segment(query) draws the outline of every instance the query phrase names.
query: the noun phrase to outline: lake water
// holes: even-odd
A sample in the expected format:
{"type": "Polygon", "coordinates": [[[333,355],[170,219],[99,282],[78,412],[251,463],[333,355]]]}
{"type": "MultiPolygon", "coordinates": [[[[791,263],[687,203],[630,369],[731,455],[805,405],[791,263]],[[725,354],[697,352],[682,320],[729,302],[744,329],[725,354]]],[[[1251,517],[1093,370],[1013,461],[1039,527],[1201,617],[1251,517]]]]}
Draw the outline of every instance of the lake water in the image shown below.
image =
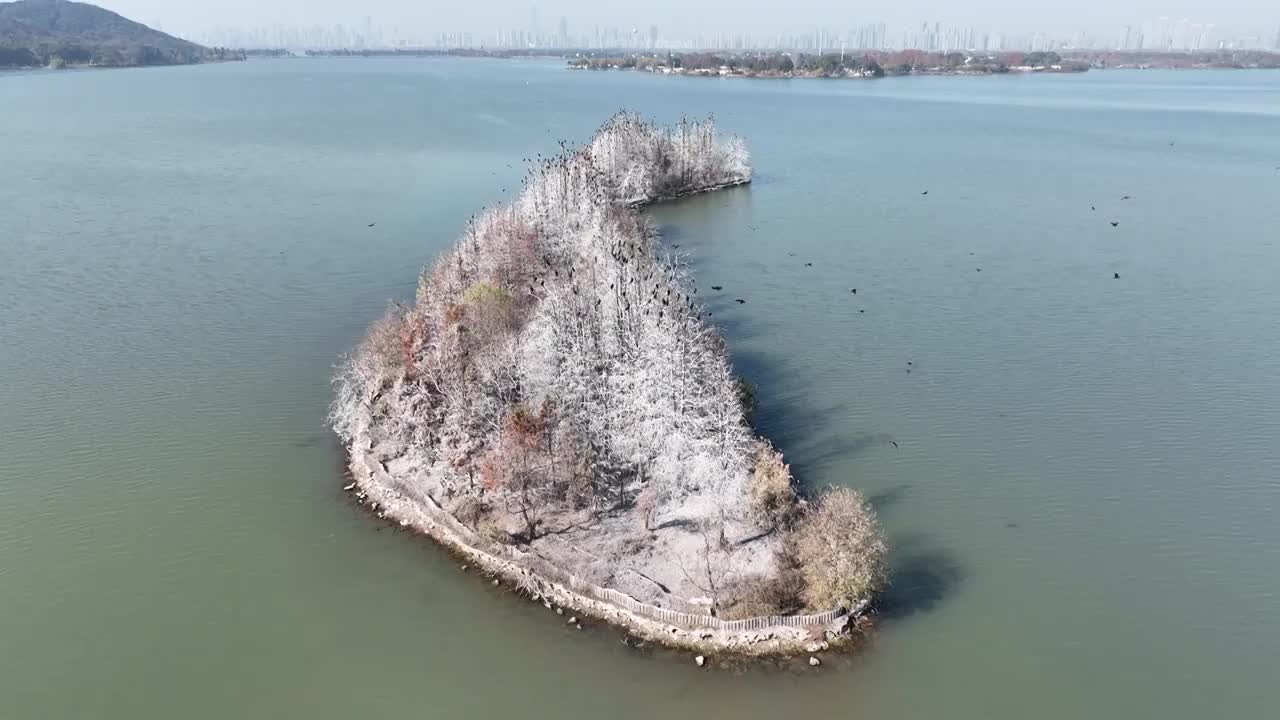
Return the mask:
{"type": "Polygon", "coordinates": [[[8,74],[0,84],[0,718],[515,717],[709,718],[843,717],[896,718],[1264,717],[1273,712],[1280,643],[1280,232],[1280,74],[1244,72],[1095,72],[1077,76],[887,79],[880,82],[692,80],[619,73],[573,74],[550,62],[349,59],[265,62],[133,71],[8,74]],[[521,157],[554,151],[556,139],[580,139],[623,106],[669,121],[710,112],[752,144],[758,175],[754,185],[654,210],[669,240],[687,251],[740,370],[760,386],[761,422],[808,485],[853,484],[873,496],[894,543],[894,582],[879,629],[860,653],[809,669],[696,670],[688,656],[633,652],[611,630],[572,631],[540,606],[501,595],[435,548],[380,526],[344,499],[339,454],[323,425],[331,366],[389,299],[411,297],[418,269],[456,237],[468,214],[518,188],[521,157]]]}

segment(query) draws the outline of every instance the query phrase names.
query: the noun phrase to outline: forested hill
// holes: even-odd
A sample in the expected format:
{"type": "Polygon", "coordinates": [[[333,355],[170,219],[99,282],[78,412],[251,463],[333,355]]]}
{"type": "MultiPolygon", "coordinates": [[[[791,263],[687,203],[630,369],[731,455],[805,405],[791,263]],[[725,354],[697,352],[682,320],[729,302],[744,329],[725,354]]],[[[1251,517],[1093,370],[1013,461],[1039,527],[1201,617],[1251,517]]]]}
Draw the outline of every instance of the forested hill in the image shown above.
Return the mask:
{"type": "Polygon", "coordinates": [[[185,64],[236,58],[237,54],[223,50],[207,48],[160,32],[94,5],[58,0],[21,0],[11,3],[0,3],[0,67],[26,67],[80,65],[115,67],[185,64]]]}

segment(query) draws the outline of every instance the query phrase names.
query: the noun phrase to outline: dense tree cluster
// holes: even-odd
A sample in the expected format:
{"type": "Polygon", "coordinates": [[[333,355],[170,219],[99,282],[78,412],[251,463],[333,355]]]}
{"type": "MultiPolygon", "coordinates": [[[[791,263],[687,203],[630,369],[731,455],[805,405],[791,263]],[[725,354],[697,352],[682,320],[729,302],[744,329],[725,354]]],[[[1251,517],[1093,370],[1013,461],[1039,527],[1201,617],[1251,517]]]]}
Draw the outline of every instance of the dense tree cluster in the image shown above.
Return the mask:
{"type": "Polygon", "coordinates": [[[522,518],[524,539],[537,537],[540,514],[561,504],[604,511],[630,504],[647,484],[668,504],[694,492],[707,495],[745,481],[753,442],[721,340],[704,320],[685,266],[662,250],[651,227],[628,205],[750,178],[749,158],[739,139],[718,137],[713,122],[685,122],[666,130],[629,114],[618,114],[587,145],[536,163],[516,201],[473,217],[457,246],[422,273],[416,304],[392,309],[351,357],[339,378],[333,425],[348,442],[362,436],[418,454],[452,493],[481,495],[522,518]]]}
{"type": "MultiPolygon", "coordinates": [[[[457,245],[422,272],[415,303],[392,308],[348,359],[337,378],[331,422],[346,443],[364,442],[406,479],[492,539],[528,547],[544,536],[599,522],[620,522],[639,533],[674,528],[667,584],[691,587],[715,600],[736,579],[769,573],[772,553],[742,547],[793,520],[798,506],[789,470],[746,422],[741,385],[732,372],[721,337],[707,321],[686,264],[660,246],[655,230],[633,207],[651,201],[750,180],[749,155],[740,139],[720,135],[711,119],[662,128],[627,112],[612,117],[587,144],[535,162],[516,200],[472,217],[457,245]]],[[[777,548],[780,538],[756,546],[777,548]]]]}

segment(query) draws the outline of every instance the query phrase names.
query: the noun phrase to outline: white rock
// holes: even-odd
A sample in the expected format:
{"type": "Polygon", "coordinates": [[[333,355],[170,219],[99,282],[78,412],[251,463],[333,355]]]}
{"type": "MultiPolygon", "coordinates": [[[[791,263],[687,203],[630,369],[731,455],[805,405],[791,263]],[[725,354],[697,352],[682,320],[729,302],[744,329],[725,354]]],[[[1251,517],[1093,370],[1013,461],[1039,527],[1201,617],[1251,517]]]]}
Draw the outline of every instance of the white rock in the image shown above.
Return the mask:
{"type": "Polygon", "coordinates": [[[566,624],[570,624],[571,625],[575,624],[579,621],[575,615],[568,620],[566,624]]]}
{"type": "Polygon", "coordinates": [[[556,608],[556,611],[557,615],[563,615],[563,609],[561,608],[556,608]]]}
{"type": "Polygon", "coordinates": [[[705,663],[705,657],[701,655],[695,656],[695,662],[698,667],[703,667],[705,663]]]}
{"type": "Polygon", "coordinates": [[[820,665],[821,661],[817,657],[811,656],[809,659],[809,665],[815,667],[820,665]]]}

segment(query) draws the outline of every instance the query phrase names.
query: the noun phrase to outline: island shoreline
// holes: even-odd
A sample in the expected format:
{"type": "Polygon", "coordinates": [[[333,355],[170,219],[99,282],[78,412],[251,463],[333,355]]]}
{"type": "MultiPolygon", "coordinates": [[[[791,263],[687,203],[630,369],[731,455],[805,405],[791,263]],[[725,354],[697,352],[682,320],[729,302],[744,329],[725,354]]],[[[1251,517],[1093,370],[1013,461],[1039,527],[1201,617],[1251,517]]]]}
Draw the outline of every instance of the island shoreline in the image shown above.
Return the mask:
{"type": "Polygon", "coordinates": [[[832,611],[829,621],[800,627],[769,623],[758,617],[735,621],[719,621],[709,616],[706,620],[758,626],[748,629],[698,628],[645,616],[614,602],[593,597],[520,564],[514,559],[505,559],[477,546],[467,535],[474,535],[463,524],[427,496],[409,497],[382,464],[359,446],[345,449],[351,482],[342,488],[376,518],[390,521],[402,529],[424,537],[464,562],[464,568],[475,568],[549,609],[568,611],[601,622],[641,640],[673,649],[709,654],[764,658],[815,654],[849,647],[872,616],[869,602],[851,610],[832,611]]]}
{"type": "MultiPolygon", "coordinates": [[[[870,622],[871,609],[869,601],[851,610],[839,609],[824,614],[831,618],[788,627],[768,616],[726,622],[707,615],[701,622],[731,627],[697,627],[678,611],[670,611],[666,622],[639,613],[619,603],[585,594],[587,587],[605,595],[615,591],[583,582],[576,590],[572,584],[550,578],[511,559],[506,559],[478,546],[473,532],[426,494],[417,493],[410,498],[384,465],[369,454],[372,439],[362,431],[351,445],[343,448],[351,482],[342,489],[353,494],[356,502],[378,518],[390,521],[402,529],[426,538],[464,562],[464,568],[473,567],[551,610],[567,611],[599,621],[640,640],[676,650],[760,658],[812,654],[851,646],[856,631],[870,622]]],[[[751,177],[661,196],[623,202],[630,208],[642,208],[751,184],[751,177]]],[[[659,608],[630,599],[634,607],[659,608]]],[[[814,616],[795,616],[793,622],[802,622],[814,616]]]]}
{"type": "Polygon", "coordinates": [[[717,655],[789,657],[844,646],[870,619],[868,611],[883,584],[885,544],[870,505],[857,491],[829,489],[811,500],[801,497],[784,457],[747,422],[749,402],[728,361],[723,340],[704,319],[686,265],[661,244],[658,229],[638,214],[641,207],[751,183],[750,159],[740,139],[717,139],[712,121],[661,128],[625,112],[612,117],[584,148],[538,162],[519,199],[472,220],[459,244],[422,273],[414,306],[394,305],[339,370],[330,423],[343,441],[351,482],[344,487],[379,517],[426,536],[485,575],[555,609],[610,624],[647,643],[717,655]],[[604,411],[614,414],[596,425],[575,424],[604,411]]]}

